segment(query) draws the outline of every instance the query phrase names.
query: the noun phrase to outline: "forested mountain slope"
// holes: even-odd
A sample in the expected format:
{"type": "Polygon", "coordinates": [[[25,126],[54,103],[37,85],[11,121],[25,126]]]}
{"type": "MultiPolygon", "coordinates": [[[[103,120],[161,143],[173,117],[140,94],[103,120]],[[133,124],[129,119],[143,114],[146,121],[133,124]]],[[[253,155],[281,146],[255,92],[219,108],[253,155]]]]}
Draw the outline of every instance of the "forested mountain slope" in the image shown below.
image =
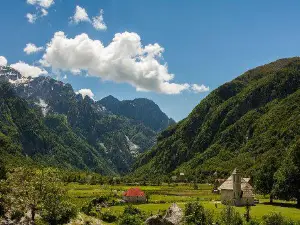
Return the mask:
{"type": "MultiPolygon", "coordinates": [[[[62,139],[68,138],[68,140],[63,140],[64,144],[60,144],[64,149],[63,153],[67,160],[63,157],[56,163],[65,166],[66,162],[69,166],[81,169],[86,169],[103,172],[107,174],[112,173],[124,173],[128,171],[136,157],[141,153],[150,148],[155,144],[157,132],[146,126],[140,121],[123,116],[114,114],[108,110],[98,102],[96,102],[88,97],[83,98],[80,94],[76,94],[71,86],[60,81],[55,80],[49,77],[27,78],[22,77],[17,71],[9,67],[0,67],[0,85],[11,90],[12,95],[25,105],[26,112],[20,112],[14,116],[8,114],[12,123],[7,125],[9,129],[16,125],[15,131],[18,135],[14,139],[18,145],[21,152],[34,158],[39,157],[40,161],[51,163],[57,160],[53,155],[53,151],[42,140],[41,143],[33,141],[34,136],[23,136],[19,125],[16,121],[23,120],[22,124],[27,123],[31,126],[35,126],[39,123],[44,129],[53,131],[53,135],[45,135],[44,137],[55,143],[62,139]],[[39,120],[34,123],[28,118],[20,118],[28,112],[34,113],[33,118],[39,120]],[[32,141],[35,143],[31,145],[26,145],[26,143],[32,141]],[[81,146],[78,146],[77,142],[80,142],[81,146]],[[77,157],[78,155],[78,159],[72,160],[77,157]],[[52,136],[55,134],[59,136],[52,136]]],[[[2,101],[6,103],[5,111],[9,105],[14,108],[8,112],[14,112],[16,107],[15,103],[3,96],[2,101]]],[[[32,130],[37,136],[44,135],[41,127],[36,131],[32,130]]],[[[6,138],[12,138],[11,134],[6,133],[6,138]]],[[[3,134],[3,124],[0,128],[3,134]]],[[[5,118],[1,121],[5,124],[5,118]]],[[[23,110],[22,106],[19,110],[23,110]]]]}
{"type": "Polygon", "coordinates": [[[216,171],[220,174],[225,174],[237,166],[242,170],[249,174],[265,160],[270,156],[275,157],[277,161],[276,165],[280,165],[281,161],[285,156],[290,147],[294,145],[300,134],[300,58],[281,59],[272,63],[250,70],[232,81],[224,84],[210,94],[195,107],[188,117],[161,133],[158,139],[158,143],[151,150],[140,157],[135,165],[134,176],[139,177],[153,177],[160,175],[178,172],[184,172],[188,175],[197,175],[202,174],[211,175],[216,171]]]}
{"type": "Polygon", "coordinates": [[[0,82],[0,152],[1,158],[8,158],[9,155],[18,158],[27,156],[41,164],[51,165],[66,168],[76,168],[84,170],[92,170],[100,173],[109,174],[115,173],[110,163],[105,160],[101,152],[96,151],[93,147],[87,144],[84,139],[74,133],[68,124],[66,117],[62,115],[49,115],[44,117],[40,109],[30,107],[26,101],[17,96],[12,86],[8,83],[0,82]]]}

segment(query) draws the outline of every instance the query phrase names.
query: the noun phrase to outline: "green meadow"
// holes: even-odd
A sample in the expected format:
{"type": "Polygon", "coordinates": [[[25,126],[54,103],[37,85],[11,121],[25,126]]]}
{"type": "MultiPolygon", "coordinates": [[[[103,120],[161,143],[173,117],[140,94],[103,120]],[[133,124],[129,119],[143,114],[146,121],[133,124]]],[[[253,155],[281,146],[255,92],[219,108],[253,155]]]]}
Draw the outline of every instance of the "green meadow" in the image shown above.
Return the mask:
{"type": "MultiPolygon", "coordinates": [[[[221,211],[224,207],[219,201],[221,195],[212,193],[212,186],[208,184],[199,184],[197,190],[195,190],[193,184],[182,184],[170,185],[164,184],[160,186],[139,186],[149,197],[148,203],[134,205],[148,215],[162,213],[174,202],[178,204],[183,210],[185,203],[192,201],[200,201],[204,206],[206,208],[214,212],[215,217],[218,217],[221,211]]],[[[66,185],[71,200],[79,209],[96,197],[105,196],[113,196],[117,200],[121,199],[123,191],[136,186],[116,185],[84,185],[73,183],[66,185]]],[[[263,216],[272,212],[280,213],[285,217],[289,218],[296,221],[300,221],[300,209],[295,208],[295,202],[275,201],[271,206],[268,202],[268,198],[266,197],[257,195],[256,197],[260,203],[255,206],[251,207],[251,217],[260,220],[263,216]]],[[[121,215],[124,209],[125,205],[110,206],[101,210],[108,211],[116,215],[121,215]]],[[[245,207],[235,207],[241,214],[245,213],[245,207]]]]}

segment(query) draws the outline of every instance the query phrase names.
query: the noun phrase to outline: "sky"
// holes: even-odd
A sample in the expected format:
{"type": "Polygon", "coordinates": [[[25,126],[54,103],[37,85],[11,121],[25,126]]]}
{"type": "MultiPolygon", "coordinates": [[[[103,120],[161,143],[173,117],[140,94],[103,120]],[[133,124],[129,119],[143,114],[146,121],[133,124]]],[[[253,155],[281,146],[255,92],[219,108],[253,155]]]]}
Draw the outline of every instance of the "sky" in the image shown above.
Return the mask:
{"type": "Polygon", "coordinates": [[[93,97],[96,101],[111,94],[121,100],[139,98],[150,98],[169,116],[178,121],[186,117],[201,100],[217,87],[233,79],[249,69],[282,58],[300,56],[300,1],[253,0],[249,1],[232,0],[228,1],[162,0],[141,1],[137,0],[1,0],[0,15],[0,64],[7,64],[19,70],[25,76],[33,76],[48,75],[71,84],[76,92],[93,97]]]}

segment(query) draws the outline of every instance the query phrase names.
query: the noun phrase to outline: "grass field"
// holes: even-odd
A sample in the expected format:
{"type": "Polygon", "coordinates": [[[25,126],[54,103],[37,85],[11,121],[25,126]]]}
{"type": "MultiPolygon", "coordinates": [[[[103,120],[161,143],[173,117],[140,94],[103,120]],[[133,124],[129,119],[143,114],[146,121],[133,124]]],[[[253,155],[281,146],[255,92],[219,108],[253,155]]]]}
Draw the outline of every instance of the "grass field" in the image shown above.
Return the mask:
{"type": "MultiPolygon", "coordinates": [[[[193,185],[187,185],[181,184],[174,186],[163,185],[159,186],[138,186],[150,196],[149,203],[136,205],[136,207],[140,209],[149,215],[157,213],[167,209],[172,203],[176,202],[183,209],[186,202],[193,201],[201,201],[205,208],[213,211],[215,216],[218,217],[221,211],[224,206],[218,202],[220,195],[211,193],[212,186],[207,184],[198,184],[198,190],[194,190],[193,185]]],[[[94,198],[107,195],[111,195],[116,192],[120,199],[123,192],[133,186],[115,185],[82,185],[73,183],[66,186],[71,200],[79,209],[94,198]]],[[[261,202],[255,206],[251,207],[251,217],[261,221],[262,216],[273,212],[280,213],[284,216],[293,220],[300,221],[300,209],[295,208],[295,203],[291,202],[283,202],[275,201],[273,205],[268,204],[268,199],[266,199],[262,196],[256,196],[261,202]]],[[[120,206],[114,206],[104,209],[112,212],[117,215],[119,215],[123,212],[125,205],[120,206]]],[[[245,211],[245,207],[235,207],[242,215],[245,211]]]]}

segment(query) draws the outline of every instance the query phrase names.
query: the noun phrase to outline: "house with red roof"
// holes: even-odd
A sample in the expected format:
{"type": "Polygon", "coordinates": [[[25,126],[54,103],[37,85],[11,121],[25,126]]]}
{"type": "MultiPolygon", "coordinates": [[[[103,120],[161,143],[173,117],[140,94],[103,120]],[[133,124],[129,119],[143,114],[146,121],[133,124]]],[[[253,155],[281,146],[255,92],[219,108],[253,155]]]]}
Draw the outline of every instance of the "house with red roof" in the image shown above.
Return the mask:
{"type": "Polygon", "coordinates": [[[141,203],[146,202],[146,197],[145,193],[139,188],[137,187],[135,188],[131,188],[123,193],[123,200],[127,202],[134,203],[141,203]]]}

